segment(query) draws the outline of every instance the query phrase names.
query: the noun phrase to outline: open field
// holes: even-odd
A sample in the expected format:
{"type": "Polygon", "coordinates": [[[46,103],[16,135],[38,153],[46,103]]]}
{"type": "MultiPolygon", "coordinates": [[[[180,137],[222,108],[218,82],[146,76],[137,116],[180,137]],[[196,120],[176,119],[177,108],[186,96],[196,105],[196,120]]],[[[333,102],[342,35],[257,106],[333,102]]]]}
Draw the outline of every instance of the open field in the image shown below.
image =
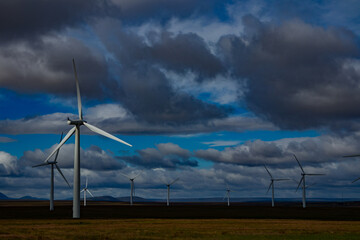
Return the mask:
{"type": "Polygon", "coordinates": [[[290,206],[286,205],[275,208],[264,206],[255,206],[243,204],[234,204],[234,206],[227,207],[222,204],[177,204],[168,208],[162,204],[140,204],[133,206],[122,203],[89,202],[89,206],[81,209],[82,219],[72,219],[72,207],[70,201],[55,201],[55,212],[48,212],[48,201],[0,201],[0,239],[306,239],[360,239],[360,208],[355,206],[334,207],[328,204],[314,206],[304,209],[298,206],[290,206]]]}

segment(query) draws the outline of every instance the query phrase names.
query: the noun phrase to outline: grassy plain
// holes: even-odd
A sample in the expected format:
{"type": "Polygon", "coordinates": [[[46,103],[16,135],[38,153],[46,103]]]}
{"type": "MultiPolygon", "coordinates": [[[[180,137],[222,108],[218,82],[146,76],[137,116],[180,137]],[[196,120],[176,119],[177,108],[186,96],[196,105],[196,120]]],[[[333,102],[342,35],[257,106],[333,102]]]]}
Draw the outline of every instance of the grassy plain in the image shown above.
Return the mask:
{"type": "Polygon", "coordinates": [[[315,206],[304,209],[297,206],[282,206],[275,208],[264,206],[251,206],[241,205],[228,207],[221,205],[205,205],[181,204],[168,207],[157,204],[139,204],[131,207],[126,204],[89,202],[89,206],[81,209],[82,219],[71,219],[71,202],[56,202],[55,211],[50,213],[46,202],[0,202],[0,239],[256,239],[324,239],[328,240],[335,239],[360,239],[360,208],[355,206],[347,207],[315,206]]]}

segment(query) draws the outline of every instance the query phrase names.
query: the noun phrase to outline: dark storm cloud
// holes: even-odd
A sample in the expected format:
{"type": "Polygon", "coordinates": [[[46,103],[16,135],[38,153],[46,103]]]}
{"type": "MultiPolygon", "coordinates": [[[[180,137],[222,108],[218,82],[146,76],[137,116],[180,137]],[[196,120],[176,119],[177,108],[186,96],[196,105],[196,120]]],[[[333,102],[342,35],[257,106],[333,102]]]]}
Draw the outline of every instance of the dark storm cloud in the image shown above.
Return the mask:
{"type": "Polygon", "coordinates": [[[115,11],[116,6],[112,5],[110,6],[110,1],[96,0],[79,0],[75,1],[65,0],[54,0],[50,1],[42,0],[34,0],[30,1],[24,0],[2,0],[0,3],[0,29],[1,33],[0,37],[0,41],[7,41],[21,39],[31,39],[51,31],[57,31],[69,26],[84,24],[93,17],[108,15],[115,11]]]}
{"type": "Polygon", "coordinates": [[[335,126],[337,121],[359,118],[360,91],[359,50],[356,44],[357,37],[348,30],[341,28],[324,28],[307,24],[300,20],[287,21],[277,25],[261,22],[253,16],[245,16],[243,20],[244,26],[244,35],[240,37],[234,36],[224,36],[218,41],[219,52],[224,60],[236,76],[247,78],[247,91],[245,91],[245,101],[250,110],[284,128],[301,129],[319,126],[335,126]]]}
{"type": "Polygon", "coordinates": [[[4,45],[0,48],[0,85],[2,87],[25,93],[50,93],[62,95],[70,95],[75,96],[75,83],[72,62],[72,58],[76,59],[78,73],[81,86],[81,90],[85,97],[99,98],[103,95],[102,86],[105,90],[108,83],[108,75],[105,61],[103,56],[87,47],[84,43],[76,39],[70,37],[52,36],[48,36],[34,43],[11,43],[4,45]]]}
{"type": "Polygon", "coordinates": [[[202,101],[184,92],[175,91],[169,80],[161,70],[163,68],[181,73],[188,71],[193,71],[201,75],[213,75],[223,70],[220,61],[211,53],[206,44],[201,38],[194,34],[180,34],[175,36],[163,31],[159,33],[151,32],[149,39],[138,35],[131,31],[126,31],[118,21],[108,19],[100,22],[95,28],[97,32],[108,51],[113,53],[121,66],[116,71],[120,78],[118,87],[113,90],[113,98],[121,101],[124,106],[135,116],[140,119],[151,123],[157,123],[178,125],[206,121],[210,119],[220,118],[224,118],[230,113],[230,109],[222,107],[202,101]],[[113,30],[114,26],[118,30],[115,34],[113,30]],[[146,39],[152,42],[147,44],[146,39]]]}
{"type": "Polygon", "coordinates": [[[165,21],[173,17],[183,18],[190,17],[196,14],[210,15],[214,15],[214,9],[218,9],[215,14],[224,14],[226,4],[231,1],[206,0],[208,1],[196,0],[110,0],[121,9],[121,19],[131,22],[139,23],[150,19],[154,19],[162,21],[165,21]]]}
{"type": "Polygon", "coordinates": [[[221,151],[216,149],[199,150],[194,153],[196,157],[210,161],[217,162],[253,166],[265,164],[275,165],[282,167],[296,164],[293,154],[295,154],[302,163],[316,165],[324,163],[332,163],[346,160],[342,156],[354,154],[358,154],[360,147],[360,141],[359,136],[355,135],[341,137],[334,135],[324,135],[320,137],[292,139],[285,139],[274,141],[263,141],[261,140],[249,141],[235,147],[228,147],[221,151]]]}
{"type": "Polygon", "coordinates": [[[196,160],[191,159],[191,154],[189,150],[183,149],[177,145],[172,143],[163,143],[155,145],[158,148],[148,148],[137,151],[138,155],[130,156],[118,157],[123,160],[124,160],[130,164],[134,165],[138,165],[147,168],[167,168],[172,169],[186,166],[195,167],[199,164],[196,160]]]}

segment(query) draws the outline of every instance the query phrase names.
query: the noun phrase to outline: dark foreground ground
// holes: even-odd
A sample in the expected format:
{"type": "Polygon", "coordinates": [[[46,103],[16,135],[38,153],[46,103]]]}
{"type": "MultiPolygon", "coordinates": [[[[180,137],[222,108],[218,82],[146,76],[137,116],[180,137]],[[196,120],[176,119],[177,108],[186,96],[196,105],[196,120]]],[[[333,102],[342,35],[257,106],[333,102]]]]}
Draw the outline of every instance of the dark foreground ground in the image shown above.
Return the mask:
{"type": "MultiPolygon", "coordinates": [[[[315,220],[350,221],[360,221],[360,202],[336,203],[310,203],[306,209],[303,209],[299,203],[278,203],[278,206],[273,208],[267,203],[234,203],[229,207],[222,203],[176,203],[168,207],[164,204],[154,203],[139,203],[129,207],[129,203],[110,202],[88,202],[87,207],[81,206],[81,219],[88,219],[170,219],[292,219],[315,220]]],[[[55,211],[51,212],[49,210],[48,201],[0,201],[0,219],[72,219],[72,201],[55,201],[55,211]]]]}
{"type": "Polygon", "coordinates": [[[279,239],[294,240],[356,240],[360,239],[360,203],[356,202],[342,204],[334,203],[310,203],[308,208],[302,209],[300,203],[281,203],[275,208],[269,207],[269,203],[243,203],[239,204],[233,203],[229,208],[223,203],[209,203],[203,204],[195,203],[177,204],[167,207],[162,204],[136,204],[130,207],[127,203],[111,202],[89,202],[87,206],[81,208],[81,219],[72,219],[72,201],[55,201],[55,212],[49,212],[48,201],[0,201],[0,239],[50,239],[55,240],[84,239],[88,240],[95,239],[121,239],[132,240],[137,239],[141,240],[148,239],[206,239],[227,240],[234,239],[267,240],[279,239]]]}

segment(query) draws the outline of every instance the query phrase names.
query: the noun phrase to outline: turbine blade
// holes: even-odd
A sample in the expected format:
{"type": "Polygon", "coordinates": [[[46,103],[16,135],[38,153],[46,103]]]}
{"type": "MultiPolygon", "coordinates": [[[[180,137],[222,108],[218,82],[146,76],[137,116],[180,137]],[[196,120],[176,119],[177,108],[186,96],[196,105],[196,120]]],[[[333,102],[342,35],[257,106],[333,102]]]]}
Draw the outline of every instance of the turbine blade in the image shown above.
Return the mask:
{"type": "Polygon", "coordinates": [[[269,191],[273,183],[274,182],[271,182],[267,190],[266,194],[268,194],[269,191]]]}
{"type": "Polygon", "coordinates": [[[53,151],[47,158],[44,162],[48,162],[48,161],[61,146],[70,138],[75,131],[76,129],[76,127],[73,127],[66,135],[63,139],[53,151]]]}
{"type": "Polygon", "coordinates": [[[140,171],[141,172],[137,174],[133,179],[137,178],[142,172],[140,171]]]}
{"type": "Polygon", "coordinates": [[[351,182],[353,183],[359,180],[360,180],[360,177],[358,178],[351,182]]]}
{"type": "Polygon", "coordinates": [[[295,154],[294,155],[294,156],[300,167],[302,172],[305,173],[300,163],[295,154]]]}
{"type": "MultiPolygon", "coordinates": [[[[56,162],[59,152],[59,148],[56,153],[54,162],[56,162]]],[[[59,142],[61,142],[63,136],[63,132],[62,131],[61,137],[59,142]]]]}
{"type": "Polygon", "coordinates": [[[264,166],[266,170],[270,176],[272,178],[273,178],[271,174],[267,168],[265,164],[264,165],[264,166]]]}
{"type": "Polygon", "coordinates": [[[95,196],[87,189],[86,191],[93,197],[95,196]]]}
{"type": "Polygon", "coordinates": [[[129,146],[131,147],[133,146],[120,139],[100,129],[92,125],[85,122],[84,121],[84,125],[90,129],[92,131],[99,134],[114,140],[129,146]]]}
{"type": "Polygon", "coordinates": [[[85,191],[85,189],[82,189],[80,192],[80,193],[85,191]]]}
{"type": "Polygon", "coordinates": [[[37,167],[44,166],[51,164],[52,163],[47,162],[40,164],[39,164],[31,167],[33,168],[37,167]]]}
{"type": "Polygon", "coordinates": [[[272,179],[275,181],[281,181],[290,180],[292,179],[272,179]]]}
{"type": "Polygon", "coordinates": [[[306,174],[304,175],[311,176],[322,176],[327,174],[306,174]]]}
{"type": "Polygon", "coordinates": [[[228,196],[228,192],[226,192],[225,197],[224,195],[223,200],[228,196]]]}
{"type": "Polygon", "coordinates": [[[302,177],[301,180],[300,180],[298,185],[296,191],[297,192],[302,182],[304,177],[302,177]]]}
{"type": "Polygon", "coordinates": [[[86,176],[86,189],[88,185],[88,178],[86,176]]]}
{"type": "Polygon", "coordinates": [[[75,78],[76,84],[77,95],[78,109],[79,118],[82,120],[83,119],[82,114],[82,109],[81,98],[79,84],[76,68],[75,61],[73,58],[73,65],[75,78]]]}
{"type": "Polygon", "coordinates": [[[55,164],[55,165],[58,171],[61,175],[69,187],[70,189],[71,187],[64,175],[56,163],[55,164]]]}
{"type": "Polygon", "coordinates": [[[119,172],[119,173],[127,178],[131,179],[132,178],[127,175],[123,173],[119,172]]]}
{"type": "Polygon", "coordinates": [[[344,158],[355,157],[360,157],[360,154],[356,154],[354,155],[349,155],[343,156],[344,158]]]}
{"type": "Polygon", "coordinates": [[[179,177],[177,178],[168,185],[171,185],[178,181],[179,179],[179,177]]]}

